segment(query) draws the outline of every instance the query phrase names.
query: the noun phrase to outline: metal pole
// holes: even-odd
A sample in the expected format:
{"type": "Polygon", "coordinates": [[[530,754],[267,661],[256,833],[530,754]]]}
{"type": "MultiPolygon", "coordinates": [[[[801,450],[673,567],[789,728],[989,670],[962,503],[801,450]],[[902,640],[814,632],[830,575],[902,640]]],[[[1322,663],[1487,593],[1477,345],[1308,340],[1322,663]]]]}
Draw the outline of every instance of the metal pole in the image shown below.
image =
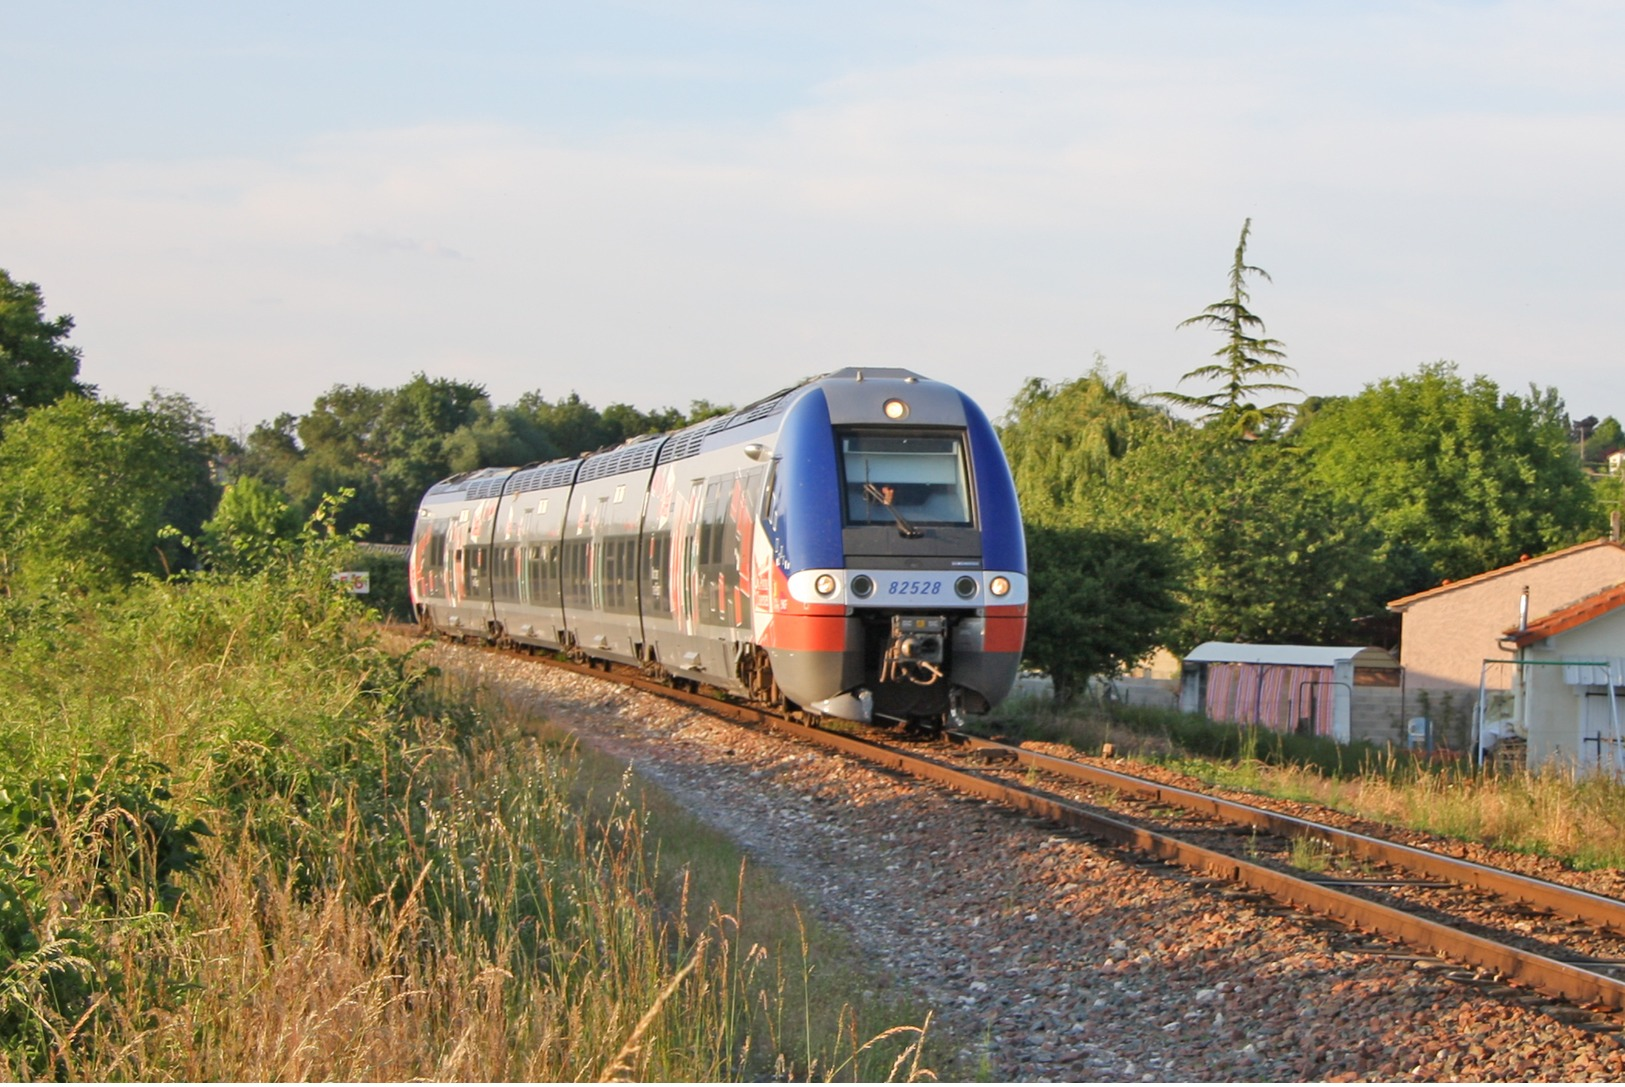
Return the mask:
{"type": "Polygon", "coordinates": [[[1491,661],[1486,658],[1481,664],[1481,673],[1478,698],[1474,713],[1470,755],[1471,763],[1475,768],[1481,768],[1481,738],[1484,720],[1487,686],[1487,669],[1491,661]]]}

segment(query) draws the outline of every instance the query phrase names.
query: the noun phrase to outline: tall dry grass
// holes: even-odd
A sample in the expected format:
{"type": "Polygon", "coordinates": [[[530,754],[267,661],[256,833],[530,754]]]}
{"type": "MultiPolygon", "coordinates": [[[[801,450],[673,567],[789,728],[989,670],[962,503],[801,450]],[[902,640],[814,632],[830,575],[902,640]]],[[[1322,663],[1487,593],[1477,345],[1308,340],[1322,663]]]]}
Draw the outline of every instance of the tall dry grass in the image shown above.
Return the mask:
{"type": "Polygon", "coordinates": [[[773,1075],[922,1076],[922,1028],[868,1029],[873,1014],[818,986],[816,965],[795,932],[768,934],[752,916],[761,880],[699,834],[657,839],[641,788],[619,768],[604,769],[510,709],[429,676],[411,657],[381,650],[353,602],[333,592],[323,569],[290,568],[273,576],[142,587],[120,606],[0,606],[0,1078],[102,1080],[722,1080],[773,1075]]]}
{"type": "Polygon", "coordinates": [[[1068,706],[1031,700],[1004,708],[1004,729],[1015,736],[1070,744],[1085,752],[1098,752],[1108,742],[1117,754],[1180,770],[1211,784],[1320,804],[1387,823],[1559,859],[1577,868],[1625,867],[1625,784],[1600,773],[1576,774],[1560,766],[1535,772],[1477,769],[1460,764],[1433,762],[1392,748],[1342,747],[1320,737],[1283,736],[1262,730],[1215,723],[1175,712],[1080,701],[1068,706]]]}

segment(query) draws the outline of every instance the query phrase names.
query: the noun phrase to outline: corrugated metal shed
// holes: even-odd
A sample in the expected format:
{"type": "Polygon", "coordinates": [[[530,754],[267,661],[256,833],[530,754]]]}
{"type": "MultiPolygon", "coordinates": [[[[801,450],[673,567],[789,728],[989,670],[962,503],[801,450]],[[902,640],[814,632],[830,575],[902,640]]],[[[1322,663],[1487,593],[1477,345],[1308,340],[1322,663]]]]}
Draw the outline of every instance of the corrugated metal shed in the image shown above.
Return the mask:
{"type": "Polygon", "coordinates": [[[1187,663],[1232,663],[1265,664],[1331,668],[1346,661],[1362,668],[1398,668],[1398,662],[1390,653],[1377,647],[1335,646],[1263,645],[1207,641],[1182,658],[1187,663]]]}
{"type": "Polygon", "coordinates": [[[1210,720],[1259,725],[1283,732],[1313,733],[1346,742],[1364,735],[1374,720],[1388,732],[1392,727],[1376,719],[1389,716],[1383,704],[1399,693],[1399,664],[1392,654],[1377,647],[1274,645],[1209,642],[1198,647],[1183,659],[1180,708],[1187,713],[1204,713],[1210,720]],[[1355,717],[1363,719],[1357,735],[1355,717]]]}

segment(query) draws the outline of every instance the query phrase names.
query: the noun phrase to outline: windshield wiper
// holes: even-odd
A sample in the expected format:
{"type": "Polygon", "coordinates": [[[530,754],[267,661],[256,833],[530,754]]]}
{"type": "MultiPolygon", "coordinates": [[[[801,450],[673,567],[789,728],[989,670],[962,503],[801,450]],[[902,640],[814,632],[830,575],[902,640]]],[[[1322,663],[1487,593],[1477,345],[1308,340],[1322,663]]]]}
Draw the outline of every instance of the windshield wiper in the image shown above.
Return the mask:
{"type": "Polygon", "coordinates": [[[909,523],[893,506],[894,493],[891,487],[877,487],[871,483],[864,483],[864,493],[866,498],[880,503],[896,521],[900,534],[907,538],[919,538],[923,536],[923,532],[909,523]]]}

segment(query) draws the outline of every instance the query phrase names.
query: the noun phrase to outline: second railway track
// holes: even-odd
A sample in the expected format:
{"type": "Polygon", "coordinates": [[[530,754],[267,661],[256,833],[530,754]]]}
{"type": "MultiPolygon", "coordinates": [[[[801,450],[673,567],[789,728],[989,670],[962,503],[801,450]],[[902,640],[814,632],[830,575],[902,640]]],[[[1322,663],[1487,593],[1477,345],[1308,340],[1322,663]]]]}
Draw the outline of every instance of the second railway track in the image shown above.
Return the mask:
{"type": "Polygon", "coordinates": [[[1024,813],[1256,892],[1295,909],[1388,939],[1422,953],[1482,971],[1490,980],[1524,987],[1612,1017],[1625,1010],[1625,902],[1506,870],[1315,822],[1004,743],[954,733],[938,745],[902,743],[875,730],[835,731],[789,719],[768,709],[676,690],[632,673],[564,665],[704,709],[744,725],[772,728],[813,744],[1024,813]],[[1272,851],[1257,834],[1287,841],[1307,839],[1383,872],[1349,879],[1293,871],[1291,863],[1263,856],[1272,851]],[[1502,902],[1499,924],[1481,902],[1455,913],[1433,893],[1454,887],[1502,902]],[[1159,810],[1150,816],[1122,811],[1124,797],[1159,810]],[[1245,828],[1253,837],[1217,831],[1216,826],[1245,828]],[[1544,920],[1552,915],[1569,921],[1568,928],[1555,928],[1544,920]],[[1169,810],[1181,812],[1180,826],[1169,825],[1169,810]],[[1025,779],[1036,774],[1048,779],[1044,788],[1025,779]],[[1089,795],[1066,795],[1070,786],[1089,795]]]}

